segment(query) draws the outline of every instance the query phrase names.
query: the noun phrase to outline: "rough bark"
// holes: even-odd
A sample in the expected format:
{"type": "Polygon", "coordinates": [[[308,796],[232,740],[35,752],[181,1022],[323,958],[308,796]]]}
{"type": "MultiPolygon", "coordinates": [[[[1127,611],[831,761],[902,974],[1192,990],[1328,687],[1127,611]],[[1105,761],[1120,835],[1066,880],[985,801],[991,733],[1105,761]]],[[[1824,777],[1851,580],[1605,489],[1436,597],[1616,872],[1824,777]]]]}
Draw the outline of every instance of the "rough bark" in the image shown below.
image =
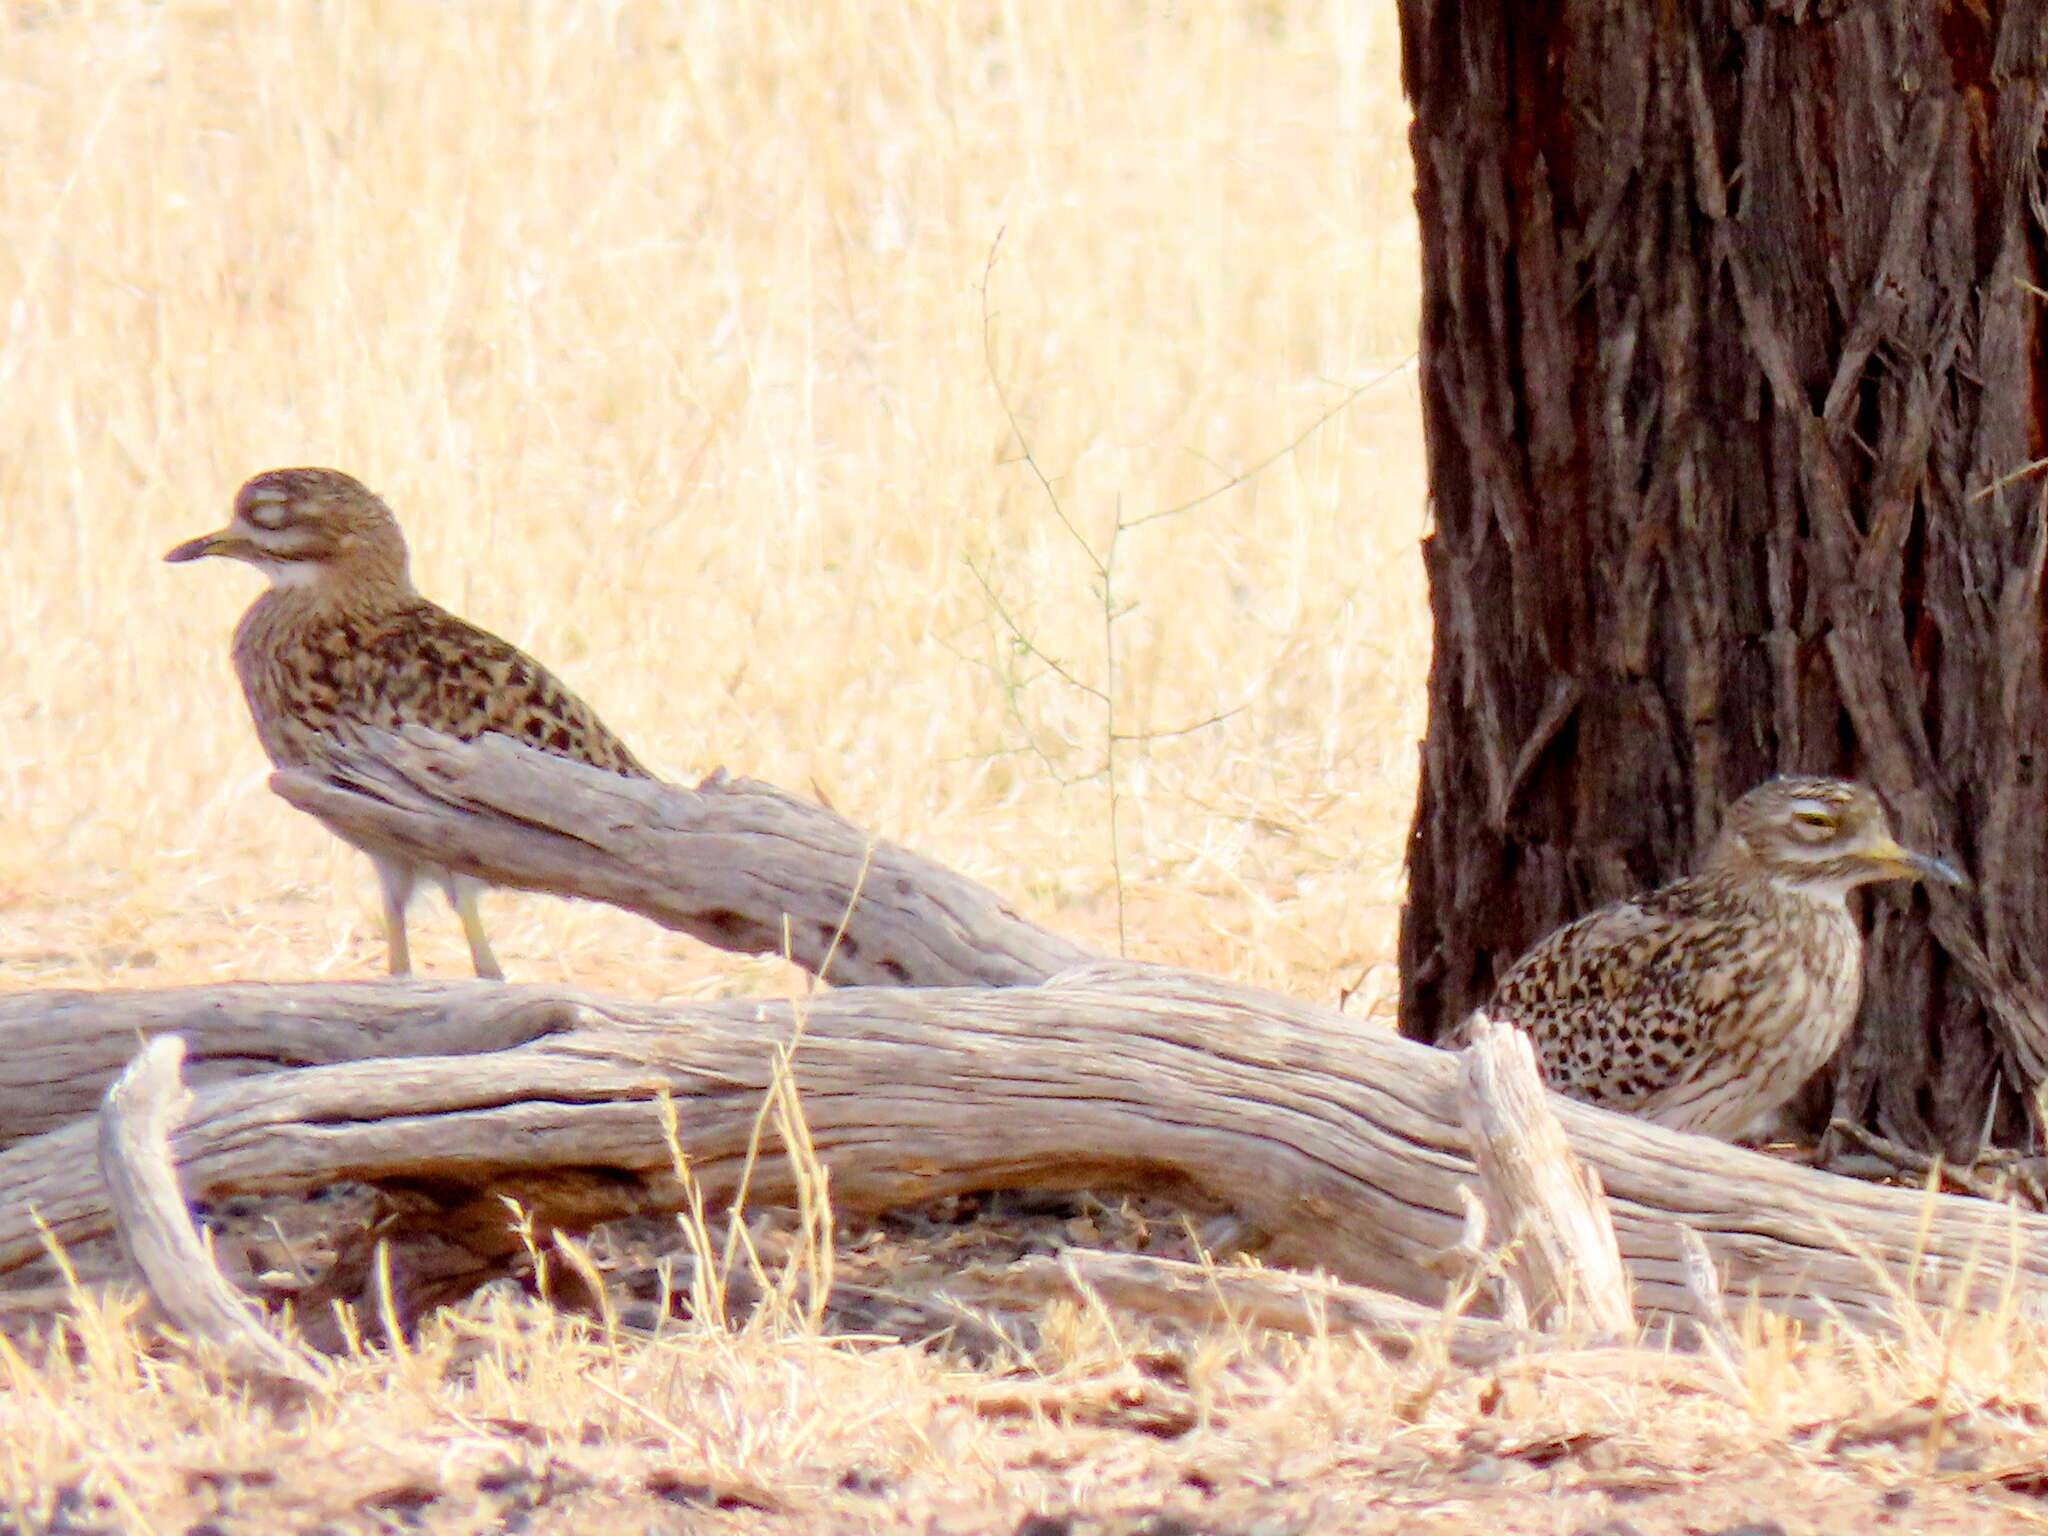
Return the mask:
{"type": "MultiPolygon", "coordinates": [[[[1909,842],[1950,853],[1976,877],[1973,891],[1875,896],[1863,1024],[1839,1062],[1833,1109],[1912,1143],[1968,1152],[1994,1095],[2048,1079],[2048,679],[2043,673],[2041,572],[2048,549],[2041,499],[2048,375],[2041,334],[2048,277],[2048,0],[1929,6],[1690,0],[1663,7],[1559,0],[1514,5],[1401,0],[1425,266],[1422,359],[1435,530],[1426,547],[1437,643],[1402,944],[1404,1028],[1431,1039],[1484,1000],[1499,972],[1535,938],[1573,914],[1686,869],[1730,800],[1774,770],[1851,773],[1881,790],[1909,842]]],[[[2002,1133],[2019,1132],[2019,1094],[2004,1093],[2002,1133]]]]}
{"type": "MultiPolygon", "coordinates": [[[[1460,1124],[1457,1059],[1312,1005],[1186,973],[1104,964],[1032,988],[848,989],[801,1001],[634,1004],[535,989],[500,988],[504,1009],[525,1019],[551,1007],[559,1028],[504,1050],[449,1056],[407,985],[370,982],[352,990],[356,1017],[378,1029],[386,1056],[219,1082],[198,1090],[173,1145],[188,1192],[200,1197],[365,1178],[416,1202],[393,1236],[429,1244],[401,1254],[401,1279],[428,1303],[478,1282],[520,1249],[503,1202],[516,1199],[542,1232],[683,1205],[659,1104],[668,1095],[690,1171],[714,1208],[749,1180],[752,1200],[787,1201],[796,1187],[788,1161],[773,1151],[748,1173],[748,1151],[785,1046],[835,1209],[849,1216],[991,1186],[1132,1190],[1235,1211],[1268,1239],[1268,1257],[1435,1305],[1445,1288],[1430,1259],[1459,1236],[1459,1186],[1475,1177],[1460,1124]]],[[[1553,1103],[1575,1150],[1602,1179],[1638,1307],[1682,1316],[1691,1308],[1674,1223],[1696,1227],[1736,1291],[1805,1317],[1884,1318],[1898,1293],[1947,1305],[1965,1273],[1972,1302],[1993,1303],[2010,1266],[2029,1305],[2048,1301],[2048,1221],[1972,1200],[1869,1186],[1558,1099],[1553,1103]]],[[[0,1269],[40,1252],[39,1221],[67,1243],[109,1230],[110,1210],[94,1169],[91,1120],[18,1142],[0,1154],[0,1269]]],[[[209,1034],[239,994],[196,989],[192,1052],[210,1055],[209,1034]]]]}

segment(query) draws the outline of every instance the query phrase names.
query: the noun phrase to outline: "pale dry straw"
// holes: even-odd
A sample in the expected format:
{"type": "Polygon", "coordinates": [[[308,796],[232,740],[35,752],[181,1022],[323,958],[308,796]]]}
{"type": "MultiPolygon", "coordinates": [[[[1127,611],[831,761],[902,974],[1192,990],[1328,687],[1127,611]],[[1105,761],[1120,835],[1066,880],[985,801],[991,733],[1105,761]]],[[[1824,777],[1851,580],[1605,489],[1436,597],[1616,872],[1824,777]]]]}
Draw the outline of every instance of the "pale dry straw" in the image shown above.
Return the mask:
{"type": "MultiPolygon", "coordinates": [[[[219,524],[242,477],[273,464],[334,463],[383,491],[408,529],[422,588],[555,666],[665,775],[727,767],[826,795],[850,817],[965,866],[1058,926],[1114,940],[1103,785],[1099,710],[1019,659],[970,561],[1047,651],[1090,679],[1104,676],[1101,614],[1087,568],[1018,458],[984,355],[980,285],[991,247],[992,357],[1036,456],[1084,533],[1203,493],[1271,453],[1414,348],[1416,243],[1390,5],[1221,6],[1171,14],[1079,3],[870,7],[563,3],[522,7],[102,5],[0,11],[0,480],[7,534],[0,571],[0,964],[16,985],[374,974],[374,887],[361,860],[272,798],[225,656],[250,573],[158,564],[171,542],[219,524]]],[[[1141,733],[1239,709],[1222,724],[1124,754],[1122,851],[1136,950],[1327,994],[1389,951],[1427,648],[1416,547],[1424,512],[1411,366],[1365,394],[1249,484],[1124,541],[1118,723],[1141,733]]],[[[755,972],[607,912],[500,896],[491,922],[514,974],[636,989],[749,983],[755,972]]],[[[422,911],[423,966],[464,970],[453,919],[422,911]]]]}

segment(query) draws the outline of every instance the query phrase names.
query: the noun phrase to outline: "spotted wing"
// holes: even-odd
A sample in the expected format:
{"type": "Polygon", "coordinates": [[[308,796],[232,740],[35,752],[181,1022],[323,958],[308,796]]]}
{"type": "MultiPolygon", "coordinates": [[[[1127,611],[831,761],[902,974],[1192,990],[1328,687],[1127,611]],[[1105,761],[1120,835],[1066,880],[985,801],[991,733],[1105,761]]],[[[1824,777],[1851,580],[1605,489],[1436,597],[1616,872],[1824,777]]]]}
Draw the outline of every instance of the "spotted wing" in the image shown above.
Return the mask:
{"type": "Polygon", "coordinates": [[[467,741],[488,733],[502,734],[549,753],[631,777],[651,776],[594,711],[542,666],[510,643],[424,600],[397,617],[359,628],[347,671],[349,685],[337,702],[337,714],[387,729],[414,723],[467,741]]]}
{"type": "Polygon", "coordinates": [[[1699,1053],[1708,1021],[1704,1016],[1720,986],[1710,940],[1716,925],[1688,902],[1682,884],[1601,908],[1550,934],[1515,963],[1498,985],[1487,1011],[1529,1031],[1548,1084],[1573,1096],[1617,1108],[1635,1108],[1682,1076],[1699,1053]]]}

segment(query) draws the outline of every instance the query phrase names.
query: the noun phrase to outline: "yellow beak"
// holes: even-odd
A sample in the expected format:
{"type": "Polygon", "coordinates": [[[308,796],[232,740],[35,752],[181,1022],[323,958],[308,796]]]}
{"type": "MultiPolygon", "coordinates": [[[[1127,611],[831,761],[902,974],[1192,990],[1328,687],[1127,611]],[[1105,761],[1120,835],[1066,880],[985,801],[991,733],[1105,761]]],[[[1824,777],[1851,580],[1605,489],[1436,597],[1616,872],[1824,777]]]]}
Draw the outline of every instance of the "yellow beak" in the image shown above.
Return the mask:
{"type": "Polygon", "coordinates": [[[1898,872],[1903,877],[1918,880],[1928,880],[1959,887],[1969,884],[1964,876],[1944,860],[1906,848],[1890,839],[1866,849],[1866,854],[1872,860],[1898,872]]]}

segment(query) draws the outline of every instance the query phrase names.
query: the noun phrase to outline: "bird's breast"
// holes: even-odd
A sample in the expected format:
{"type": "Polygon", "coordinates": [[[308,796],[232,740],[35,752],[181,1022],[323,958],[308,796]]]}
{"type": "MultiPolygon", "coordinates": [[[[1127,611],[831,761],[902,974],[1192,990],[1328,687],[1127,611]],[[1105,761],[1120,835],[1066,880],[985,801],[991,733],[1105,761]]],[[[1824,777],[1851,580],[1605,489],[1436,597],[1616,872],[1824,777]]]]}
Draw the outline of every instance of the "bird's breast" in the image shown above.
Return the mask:
{"type": "Polygon", "coordinates": [[[337,721],[351,712],[348,702],[360,691],[362,660],[361,624],[345,616],[329,614],[295,601],[289,591],[275,590],[256,600],[237,628],[232,657],[260,741],[272,762],[282,768],[317,762],[337,721]]]}

